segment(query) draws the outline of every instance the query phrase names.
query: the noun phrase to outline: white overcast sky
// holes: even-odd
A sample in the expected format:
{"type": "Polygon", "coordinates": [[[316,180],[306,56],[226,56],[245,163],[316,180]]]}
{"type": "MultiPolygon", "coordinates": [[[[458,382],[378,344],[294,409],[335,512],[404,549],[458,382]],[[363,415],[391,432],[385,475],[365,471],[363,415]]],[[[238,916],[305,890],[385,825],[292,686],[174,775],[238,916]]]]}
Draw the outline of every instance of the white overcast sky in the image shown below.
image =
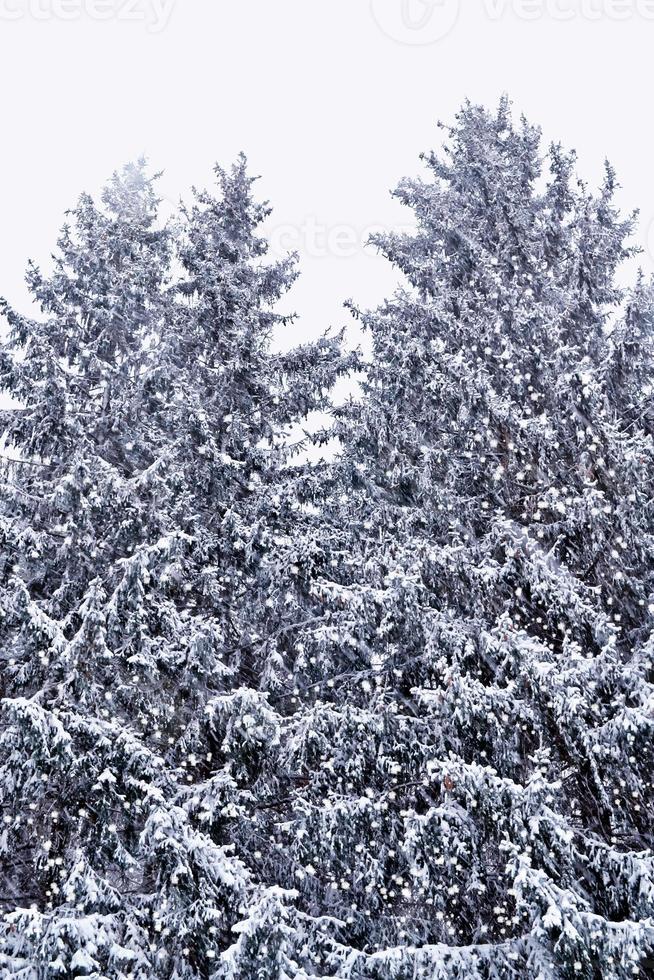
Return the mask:
{"type": "MultiPolygon", "coordinates": [[[[403,175],[420,172],[419,153],[439,144],[438,119],[450,120],[465,97],[494,106],[505,91],[520,111],[543,127],[544,137],[578,149],[582,176],[597,181],[606,155],[619,171],[623,207],[642,209],[639,241],[645,248],[654,211],[654,142],[643,96],[651,90],[654,35],[654,0],[373,0],[0,0],[0,71],[3,150],[1,168],[0,294],[26,309],[23,275],[28,256],[46,265],[65,211],[83,189],[95,193],[116,167],[143,154],[164,173],[160,192],[172,201],[194,184],[209,183],[213,161],[228,164],[242,148],[261,179],[259,192],[275,206],[270,228],[277,242],[300,250],[302,275],[289,300],[300,316],[294,330],[297,340],[349,321],[341,303],[350,296],[363,306],[376,304],[390,289],[395,278],[384,261],[359,246],[369,227],[401,225],[407,218],[388,192],[403,175]]],[[[648,272],[654,268],[650,253],[641,260],[648,272]]]]}

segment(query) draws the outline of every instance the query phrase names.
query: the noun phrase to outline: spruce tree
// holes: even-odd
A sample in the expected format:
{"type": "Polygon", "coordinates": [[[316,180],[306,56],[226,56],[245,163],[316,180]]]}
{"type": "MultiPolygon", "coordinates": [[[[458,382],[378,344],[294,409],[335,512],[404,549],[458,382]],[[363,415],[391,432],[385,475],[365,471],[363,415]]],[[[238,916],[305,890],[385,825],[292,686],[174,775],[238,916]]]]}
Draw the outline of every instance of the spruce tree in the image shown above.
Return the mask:
{"type": "Polygon", "coordinates": [[[264,649],[279,601],[272,541],[300,532],[299,487],[304,479],[286,437],[311,412],[328,408],[328,390],[350,364],[333,337],[280,354],[272,336],[289,323],[273,309],[296,275],[294,258],[270,263],[258,229],[270,210],[255,201],[243,157],[230,171],[217,170],[218,192],[201,192],[166,228],[160,227],[155,182],[142,162],[113,177],[99,204],[83,195],[62,234],[51,277],[30,266],[28,283],[42,316],[31,320],[2,303],[10,331],[0,353],[0,384],[15,406],[3,412],[3,483],[0,492],[0,664],[2,671],[0,894],[4,914],[0,928],[0,973],[25,978],[94,976],[112,980],[207,977],[217,966],[219,953],[235,939],[230,928],[268,900],[252,846],[250,785],[275,749],[276,719],[267,704],[264,649]]]}
{"type": "Polygon", "coordinates": [[[313,974],[371,980],[514,978],[620,978],[649,975],[654,940],[652,642],[652,503],[654,456],[651,428],[652,287],[641,280],[629,296],[616,285],[616,269],[633,251],[628,242],[634,219],[620,217],[614,202],[617,179],[609,166],[596,194],[576,178],[574,156],[555,146],[543,152],[539,131],[524,121],[515,125],[505,100],[495,114],[467,103],[448,132],[444,154],[426,156],[427,180],[404,180],[396,193],[416,217],[415,233],[379,235],[374,243],[405,277],[406,285],[376,311],[356,313],[373,344],[360,396],[342,408],[336,427],[343,449],[325,490],[322,525],[310,587],[321,618],[298,633],[288,654],[297,693],[276,702],[287,714],[276,736],[286,788],[280,795],[275,883],[297,890],[294,948],[313,953],[301,966],[313,974]],[[307,946],[306,916],[324,916],[321,944],[307,946]]]}

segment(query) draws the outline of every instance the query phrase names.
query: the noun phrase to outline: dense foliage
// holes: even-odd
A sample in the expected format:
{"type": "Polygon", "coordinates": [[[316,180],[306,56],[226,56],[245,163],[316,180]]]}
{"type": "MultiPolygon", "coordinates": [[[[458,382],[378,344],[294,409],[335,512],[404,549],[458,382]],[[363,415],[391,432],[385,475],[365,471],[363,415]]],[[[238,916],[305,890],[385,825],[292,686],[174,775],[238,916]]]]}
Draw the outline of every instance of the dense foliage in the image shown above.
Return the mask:
{"type": "Polygon", "coordinates": [[[629,255],[633,220],[619,216],[612,169],[596,194],[576,179],[574,156],[556,145],[543,152],[538,129],[513,122],[505,100],[494,114],[467,104],[449,129],[443,153],[426,157],[427,178],[403,181],[396,193],[416,219],[414,233],[380,235],[374,243],[404,276],[405,285],[377,311],[351,310],[372,340],[358,395],[334,410],[329,394],[337,379],[362,367],[335,336],[281,354],[285,320],[274,308],[295,277],[294,258],[271,263],[259,229],[269,210],[255,202],[243,159],[163,229],[157,219],[156,187],[143,164],[113,178],[99,206],[83,196],[61,236],[51,277],[30,266],[28,282],[42,316],[30,320],[2,303],[10,331],[0,353],[0,386],[13,400],[0,419],[4,437],[0,499],[0,808],[0,974],[7,977],[112,980],[394,980],[646,977],[654,961],[654,690],[654,404],[654,291],[642,277],[624,293],[615,272],[629,255]],[[304,462],[294,435],[316,410],[332,418],[315,442],[337,435],[341,448],[331,464],[304,462]]]}

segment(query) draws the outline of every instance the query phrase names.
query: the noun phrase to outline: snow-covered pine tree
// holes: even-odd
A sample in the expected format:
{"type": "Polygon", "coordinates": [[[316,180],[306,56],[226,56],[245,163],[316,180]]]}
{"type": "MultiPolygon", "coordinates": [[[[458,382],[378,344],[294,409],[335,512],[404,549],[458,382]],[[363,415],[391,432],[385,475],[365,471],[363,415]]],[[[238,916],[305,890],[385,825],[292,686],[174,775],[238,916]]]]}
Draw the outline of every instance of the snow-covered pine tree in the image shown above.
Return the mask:
{"type": "Polygon", "coordinates": [[[164,230],[158,225],[156,188],[143,163],[113,177],[99,206],[84,195],[62,234],[52,277],[31,266],[27,280],[43,316],[30,320],[2,303],[11,330],[0,352],[0,386],[16,406],[2,412],[3,452],[0,497],[0,663],[2,683],[0,889],[0,974],[30,980],[87,976],[112,980],[207,977],[234,938],[230,926],[280,901],[261,878],[255,850],[257,805],[250,787],[264,772],[274,794],[278,720],[265,695],[276,608],[284,603],[269,555],[274,542],[299,533],[303,475],[291,468],[286,433],[312,411],[328,408],[328,390],[352,360],[341,355],[338,339],[326,339],[283,354],[272,348],[272,332],[286,323],[272,308],[295,278],[294,261],[269,262],[258,229],[269,210],[254,201],[244,158],[227,173],[217,169],[218,194],[203,193],[164,230]]]}
{"type": "Polygon", "coordinates": [[[531,978],[600,980],[650,975],[654,940],[652,634],[654,448],[651,432],[652,287],[641,282],[628,298],[616,286],[616,268],[632,251],[626,242],[633,223],[614,208],[615,178],[609,166],[600,192],[592,193],[574,176],[574,157],[556,146],[543,153],[537,128],[513,122],[506,100],[495,115],[467,103],[450,129],[444,155],[427,157],[428,180],[404,180],[396,194],[415,213],[416,233],[380,236],[375,243],[406,277],[406,285],[378,310],[358,314],[373,343],[361,398],[343,408],[336,430],[343,445],[308,577],[298,554],[296,568],[315,604],[316,621],[293,633],[283,655],[296,689],[269,698],[286,716],[273,735],[278,748],[279,797],[261,850],[270,882],[298,893],[285,901],[284,956],[310,975],[369,980],[531,978]],[[320,943],[308,943],[307,918],[323,917],[320,943]]]}

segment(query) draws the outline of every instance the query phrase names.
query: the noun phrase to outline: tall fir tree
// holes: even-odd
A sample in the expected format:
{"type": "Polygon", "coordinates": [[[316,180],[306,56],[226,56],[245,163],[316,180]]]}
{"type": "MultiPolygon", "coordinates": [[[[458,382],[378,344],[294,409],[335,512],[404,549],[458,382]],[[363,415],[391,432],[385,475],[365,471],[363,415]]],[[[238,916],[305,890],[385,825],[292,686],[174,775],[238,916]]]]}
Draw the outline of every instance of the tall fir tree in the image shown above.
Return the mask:
{"type": "Polygon", "coordinates": [[[600,980],[650,975],[654,940],[652,601],[652,286],[641,281],[629,296],[616,286],[617,266],[633,252],[627,241],[634,220],[621,218],[614,203],[616,180],[610,166],[595,195],[574,176],[574,157],[555,145],[543,154],[539,131],[525,122],[515,125],[506,100],[495,114],[468,103],[448,130],[444,154],[427,156],[428,180],[404,180],[396,194],[416,215],[415,233],[380,235],[374,243],[406,277],[406,285],[378,310],[355,313],[373,341],[361,397],[343,407],[336,426],[343,450],[325,487],[322,522],[306,591],[314,598],[317,620],[294,634],[284,653],[296,690],[271,699],[283,716],[274,736],[280,785],[273,844],[264,846],[276,884],[299,895],[285,901],[285,953],[310,975],[372,980],[518,978],[600,980]],[[323,919],[320,943],[308,943],[307,916],[323,919]]]}
{"type": "Polygon", "coordinates": [[[327,410],[329,389],[351,363],[333,337],[279,354],[272,333],[288,324],[273,308],[296,277],[294,258],[271,263],[258,229],[270,210],[254,200],[244,157],[228,172],[217,169],[218,194],[203,193],[164,230],[158,224],[155,182],[141,163],[112,178],[99,207],[84,195],[61,236],[52,277],[31,266],[27,282],[44,316],[34,321],[2,304],[11,331],[1,350],[0,384],[18,406],[3,412],[3,485],[0,493],[2,726],[0,733],[0,783],[2,790],[0,973],[4,976],[133,980],[207,977],[231,938],[231,927],[267,899],[250,846],[230,829],[253,802],[243,777],[253,778],[274,741],[275,721],[266,703],[265,659],[252,654],[265,642],[277,597],[269,555],[274,538],[299,533],[298,493],[303,467],[293,467],[287,434],[314,410],[327,410]]]}

